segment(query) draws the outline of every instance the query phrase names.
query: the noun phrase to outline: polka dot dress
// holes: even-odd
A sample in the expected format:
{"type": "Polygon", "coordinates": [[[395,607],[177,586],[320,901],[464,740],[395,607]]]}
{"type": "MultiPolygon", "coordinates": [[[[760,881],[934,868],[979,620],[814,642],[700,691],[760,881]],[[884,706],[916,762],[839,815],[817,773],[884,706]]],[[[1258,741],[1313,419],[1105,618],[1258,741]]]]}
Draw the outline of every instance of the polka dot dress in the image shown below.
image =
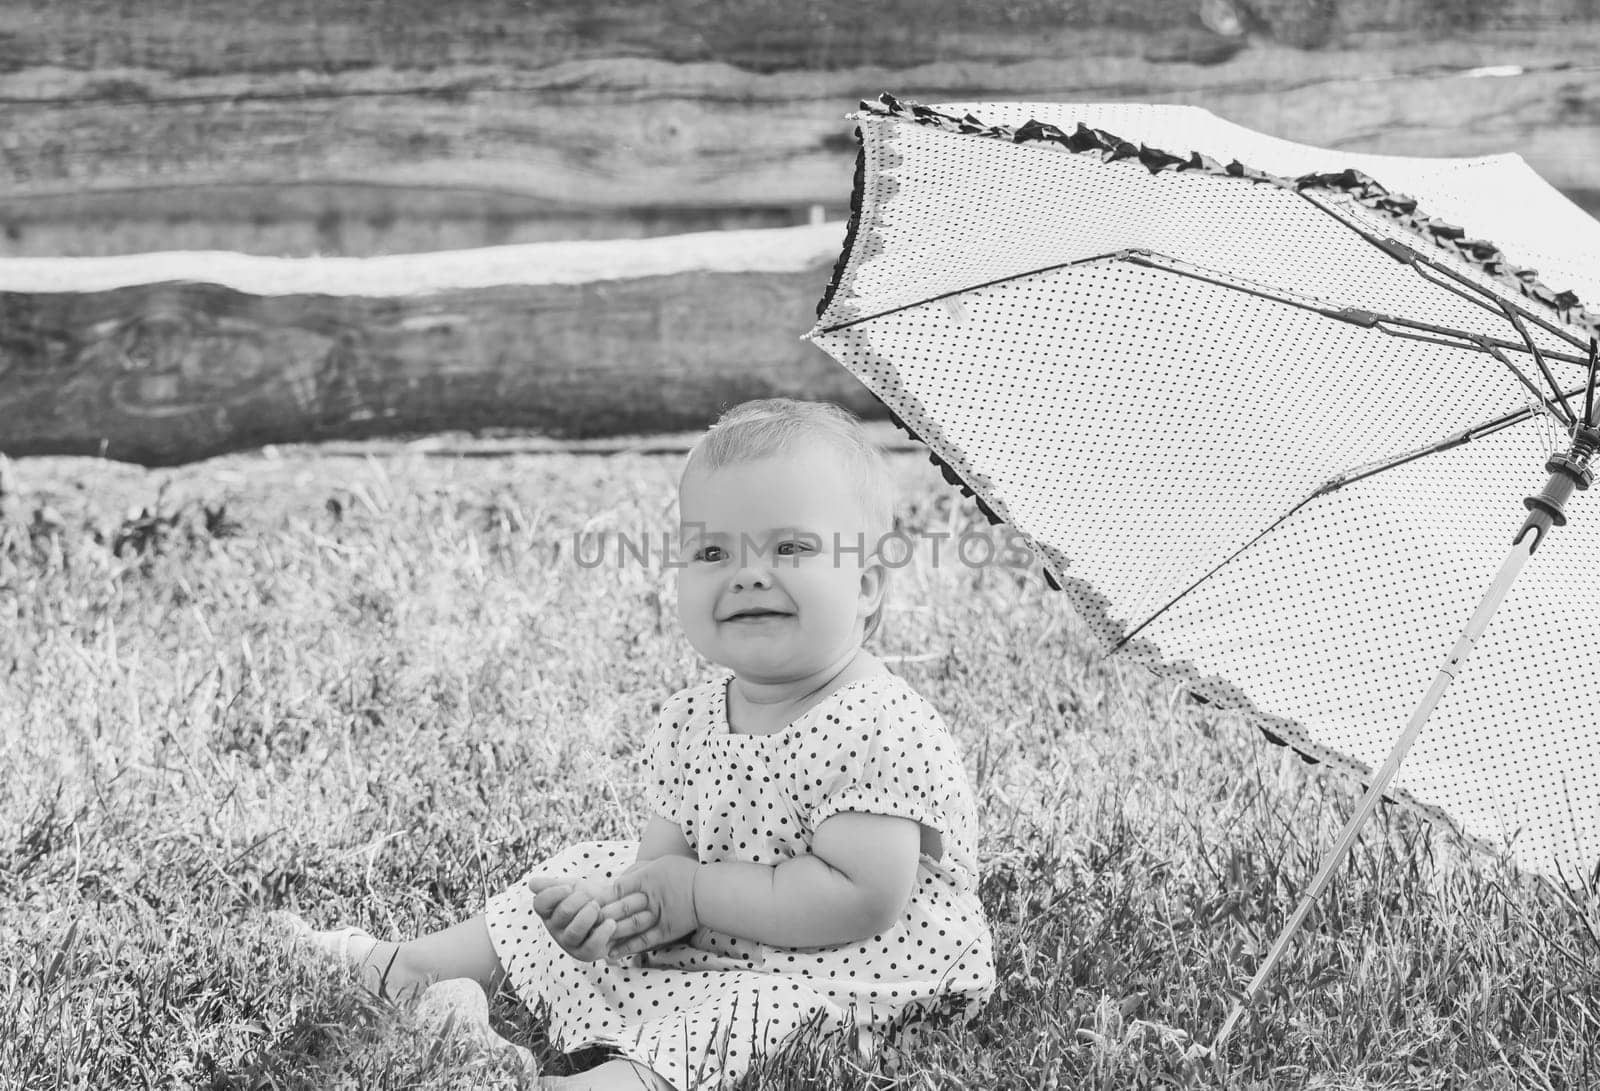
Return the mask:
{"type": "MultiPolygon", "coordinates": [[[[666,702],[649,742],[649,801],[655,812],[677,823],[702,862],[742,861],[772,865],[809,852],[815,829],[839,812],[865,812],[913,818],[922,826],[922,851],[912,897],[897,925],[862,942],[827,948],[784,948],[701,928],[685,940],[613,965],[577,962],[556,946],[532,908],[532,892],[520,883],[489,901],[485,918],[498,955],[522,1001],[549,1012],[552,1040],[564,1050],[607,1045],[663,1076],[681,1090],[718,1086],[803,1027],[889,1029],[931,1010],[969,1012],[989,996],[994,976],[990,934],[978,901],[974,810],[964,772],[939,714],[896,676],[885,675],[845,685],[776,734],[750,735],[730,731],[726,710],[726,676],[680,692],[666,702]]],[[[633,864],[635,842],[591,842],[573,846],[532,870],[610,878],[633,864]]]]}

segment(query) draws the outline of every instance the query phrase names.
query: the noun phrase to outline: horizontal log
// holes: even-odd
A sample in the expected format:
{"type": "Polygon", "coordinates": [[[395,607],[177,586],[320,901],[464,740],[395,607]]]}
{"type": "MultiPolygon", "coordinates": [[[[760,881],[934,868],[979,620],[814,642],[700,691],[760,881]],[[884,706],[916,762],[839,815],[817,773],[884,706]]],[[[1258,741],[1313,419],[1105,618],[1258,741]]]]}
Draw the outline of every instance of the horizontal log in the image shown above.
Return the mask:
{"type": "MultiPolygon", "coordinates": [[[[843,113],[881,89],[928,102],[999,98],[1052,101],[1162,101],[1197,105],[1251,128],[1298,141],[1373,153],[1461,156],[1517,151],[1554,184],[1586,201],[1600,189],[1600,24],[1586,21],[1423,41],[1415,31],[1362,34],[1358,49],[1298,50],[1255,38],[1220,63],[1152,62],[1157,36],[1055,33],[1025,44],[1019,34],[980,39],[973,62],[756,72],[717,62],[680,63],[648,57],[527,60],[337,69],[25,68],[0,74],[7,123],[0,137],[0,177],[8,196],[0,215],[0,249],[13,255],[147,250],[166,231],[186,245],[301,253],[371,253],[547,238],[556,233],[650,233],[626,225],[643,219],[665,231],[797,221],[814,205],[837,213],[849,191],[853,144],[843,113]]],[[[1166,46],[1204,31],[1164,30],[1166,46]]]]}
{"type": "Polygon", "coordinates": [[[250,0],[121,0],[10,0],[0,11],[0,69],[42,64],[73,68],[165,67],[195,73],[280,70],[349,71],[383,65],[424,66],[513,63],[532,67],[572,58],[621,55],[684,63],[722,61],[754,71],[840,70],[874,63],[897,69],[938,62],[994,62],[1116,54],[1129,42],[1189,29],[1241,30],[1300,48],[1337,47],[1363,32],[1400,29],[1419,37],[1546,24],[1593,13],[1587,0],[1214,0],[1180,4],[1167,0],[1014,0],[1000,5],[989,0],[675,0],[457,0],[250,0]]]}
{"type": "Polygon", "coordinates": [[[871,416],[879,411],[865,388],[799,335],[807,329],[842,242],[842,224],[640,241],[532,245],[454,255],[426,254],[374,260],[298,261],[209,254],[0,262],[0,454],[86,454],[151,465],[175,464],[264,444],[510,427],[573,438],[701,428],[725,406],[749,397],[783,395],[830,398],[871,416]]]}

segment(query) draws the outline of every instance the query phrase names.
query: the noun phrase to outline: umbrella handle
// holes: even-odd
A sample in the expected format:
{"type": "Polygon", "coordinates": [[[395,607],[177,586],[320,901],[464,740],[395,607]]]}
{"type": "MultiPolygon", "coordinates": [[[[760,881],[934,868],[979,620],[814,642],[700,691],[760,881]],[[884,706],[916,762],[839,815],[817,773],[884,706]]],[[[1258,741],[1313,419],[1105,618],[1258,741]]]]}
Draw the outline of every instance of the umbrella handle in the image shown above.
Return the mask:
{"type": "Polygon", "coordinates": [[[1284,954],[1289,943],[1353,845],[1363,825],[1376,808],[1410,748],[1452,680],[1505,597],[1518,574],[1551,525],[1550,513],[1540,506],[1532,510],[1518,537],[1461,635],[1437,673],[1433,681],[1358,804],[1357,809],[1343,827],[1291,917],[1287,920],[1240,999],[1236,1001],[1212,1043],[1212,1051],[1220,1050],[1241,1017],[1284,954]]]}
{"type": "Polygon", "coordinates": [[[1574,491],[1588,489],[1594,476],[1588,464],[1600,448],[1600,429],[1589,422],[1587,413],[1584,421],[1573,428],[1571,450],[1551,457],[1545,466],[1550,475],[1541,493],[1525,499],[1529,514],[1484,596],[1388,755],[1324,859],[1296,909],[1281,930],[1239,1000],[1235,1002],[1212,1043],[1213,1053],[1221,1048],[1284,953],[1290,941],[1348,853],[1366,820],[1370,817],[1425,723],[1504,599],[1519,572],[1553,526],[1566,524],[1563,506],[1574,491]]]}

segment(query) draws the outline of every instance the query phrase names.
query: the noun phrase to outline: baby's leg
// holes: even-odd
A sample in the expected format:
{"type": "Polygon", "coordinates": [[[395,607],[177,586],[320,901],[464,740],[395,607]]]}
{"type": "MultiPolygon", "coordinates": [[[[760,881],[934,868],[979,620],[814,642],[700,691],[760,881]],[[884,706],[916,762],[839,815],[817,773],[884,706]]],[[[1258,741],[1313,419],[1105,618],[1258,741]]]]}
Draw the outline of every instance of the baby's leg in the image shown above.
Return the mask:
{"type": "Polygon", "coordinates": [[[398,944],[383,944],[393,949],[392,957],[384,957],[376,951],[369,963],[387,967],[387,975],[383,983],[383,995],[400,996],[403,990],[424,988],[436,981],[457,978],[472,978],[492,998],[506,975],[493,947],[484,919],[481,913],[447,929],[398,944]]]}
{"type": "Polygon", "coordinates": [[[497,991],[504,974],[489,937],[483,917],[479,915],[447,929],[404,942],[380,941],[358,930],[312,931],[300,918],[286,914],[278,917],[282,926],[325,954],[358,967],[363,982],[372,993],[397,1000],[410,999],[436,981],[464,977],[474,980],[491,996],[497,991]]]}
{"type": "Polygon", "coordinates": [[[571,1076],[541,1078],[540,1085],[544,1091],[675,1091],[672,1085],[651,1070],[632,1062],[618,1059],[606,1062],[593,1069],[571,1076]]]}

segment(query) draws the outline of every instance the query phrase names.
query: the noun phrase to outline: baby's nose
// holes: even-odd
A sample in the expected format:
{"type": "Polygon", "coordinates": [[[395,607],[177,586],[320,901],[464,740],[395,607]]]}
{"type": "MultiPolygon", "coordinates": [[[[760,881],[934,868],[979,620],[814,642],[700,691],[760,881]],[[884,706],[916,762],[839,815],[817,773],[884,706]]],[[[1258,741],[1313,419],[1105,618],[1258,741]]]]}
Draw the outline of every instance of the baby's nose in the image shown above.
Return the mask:
{"type": "Polygon", "coordinates": [[[770,588],[772,581],[771,571],[761,560],[753,558],[739,568],[733,576],[733,588],[740,590],[758,588],[764,589],[770,588]]]}

